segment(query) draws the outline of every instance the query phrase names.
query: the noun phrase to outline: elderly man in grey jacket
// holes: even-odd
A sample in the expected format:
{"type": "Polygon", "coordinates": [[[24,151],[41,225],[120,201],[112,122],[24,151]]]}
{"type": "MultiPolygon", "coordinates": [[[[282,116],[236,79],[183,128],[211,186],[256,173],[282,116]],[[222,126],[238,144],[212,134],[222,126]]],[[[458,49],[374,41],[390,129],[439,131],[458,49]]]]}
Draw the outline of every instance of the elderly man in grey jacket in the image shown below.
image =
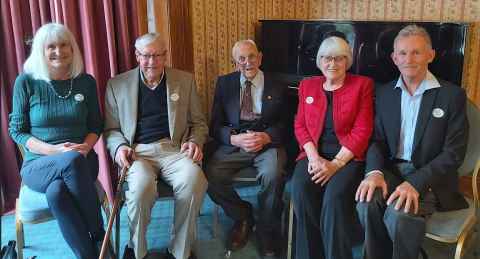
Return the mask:
{"type": "Polygon", "coordinates": [[[155,180],[159,177],[174,188],[175,204],[174,219],[171,243],[167,251],[168,257],[181,259],[194,258],[191,247],[196,237],[196,220],[207,186],[207,181],[198,163],[203,158],[202,147],[208,135],[206,120],[202,114],[193,76],[189,73],[165,67],[167,56],[167,47],[157,34],[147,34],[138,38],[135,43],[135,53],[139,66],[111,79],[107,84],[105,107],[105,138],[110,155],[120,167],[129,167],[126,179],[129,188],[126,194],[130,234],[130,240],[124,258],[134,257],[143,259],[147,254],[146,230],[150,220],[151,212],[157,193],[155,180]]]}

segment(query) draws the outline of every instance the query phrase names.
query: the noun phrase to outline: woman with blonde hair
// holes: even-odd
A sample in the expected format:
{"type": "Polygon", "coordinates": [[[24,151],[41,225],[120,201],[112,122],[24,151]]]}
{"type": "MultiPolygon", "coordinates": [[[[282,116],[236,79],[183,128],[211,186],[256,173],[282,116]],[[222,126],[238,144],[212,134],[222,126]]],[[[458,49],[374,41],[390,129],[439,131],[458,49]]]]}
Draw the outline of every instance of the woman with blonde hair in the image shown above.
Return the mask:
{"type": "Polygon", "coordinates": [[[31,52],[24,65],[24,72],[18,76],[15,82],[13,94],[13,109],[10,115],[9,132],[13,140],[26,150],[21,172],[22,182],[31,189],[45,194],[52,213],[57,220],[63,236],[77,258],[98,258],[98,251],[105,233],[100,208],[100,204],[94,184],[98,174],[98,157],[92,149],[103,129],[103,121],[100,113],[95,80],[92,76],[84,73],[81,53],[73,35],[63,24],[50,23],[39,28],[34,37],[31,52]]]}

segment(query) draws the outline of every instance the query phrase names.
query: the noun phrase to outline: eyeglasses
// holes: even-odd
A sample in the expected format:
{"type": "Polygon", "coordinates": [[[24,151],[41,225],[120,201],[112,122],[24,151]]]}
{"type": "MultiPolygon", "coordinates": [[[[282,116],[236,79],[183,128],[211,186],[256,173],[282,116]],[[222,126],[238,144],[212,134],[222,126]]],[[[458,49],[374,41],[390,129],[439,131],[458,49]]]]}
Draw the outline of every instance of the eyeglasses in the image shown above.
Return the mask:
{"type": "Polygon", "coordinates": [[[336,63],[338,63],[344,61],[346,58],[346,56],[321,56],[321,58],[325,63],[329,63],[333,61],[336,63]]]}
{"type": "Polygon", "coordinates": [[[237,60],[234,60],[234,63],[242,65],[244,65],[248,62],[255,62],[257,60],[258,56],[259,55],[252,55],[254,54],[247,56],[241,56],[237,57],[237,60]]]}
{"type": "Polygon", "coordinates": [[[138,50],[136,51],[138,56],[146,60],[153,59],[157,59],[166,57],[167,51],[167,50],[164,51],[160,53],[151,53],[153,54],[147,53],[142,53],[138,50]]]}

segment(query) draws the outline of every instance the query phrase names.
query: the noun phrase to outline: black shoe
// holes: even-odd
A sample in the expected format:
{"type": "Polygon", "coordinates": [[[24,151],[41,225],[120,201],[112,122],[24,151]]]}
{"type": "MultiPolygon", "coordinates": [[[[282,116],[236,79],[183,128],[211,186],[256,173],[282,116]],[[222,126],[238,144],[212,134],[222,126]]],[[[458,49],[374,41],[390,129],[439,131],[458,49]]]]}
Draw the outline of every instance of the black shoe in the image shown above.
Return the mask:
{"type": "Polygon", "coordinates": [[[126,245],[124,250],[123,257],[121,258],[126,259],[135,259],[135,254],[133,248],[128,247],[128,245],[126,245]]]}
{"type": "Polygon", "coordinates": [[[236,221],[230,231],[229,237],[228,241],[227,246],[230,250],[235,251],[240,249],[244,247],[247,243],[249,239],[249,237],[253,229],[253,221],[244,220],[242,221],[236,221]]]}
{"type": "Polygon", "coordinates": [[[257,231],[257,235],[260,251],[262,256],[267,257],[274,257],[275,255],[275,243],[273,238],[276,236],[273,233],[269,234],[261,231],[257,231]]]}

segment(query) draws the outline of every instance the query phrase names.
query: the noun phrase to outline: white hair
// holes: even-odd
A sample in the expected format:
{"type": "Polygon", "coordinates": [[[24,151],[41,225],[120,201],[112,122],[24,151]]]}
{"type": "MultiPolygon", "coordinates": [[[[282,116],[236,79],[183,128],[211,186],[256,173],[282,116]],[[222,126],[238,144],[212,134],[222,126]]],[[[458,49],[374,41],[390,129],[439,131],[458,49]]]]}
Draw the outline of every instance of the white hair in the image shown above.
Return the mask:
{"type": "Polygon", "coordinates": [[[423,37],[425,40],[429,48],[432,48],[431,38],[427,31],[422,27],[421,27],[414,24],[413,25],[409,25],[401,29],[397,35],[394,40],[394,46],[399,39],[408,37],[412,36],[416,36],[423,37]]]}
{"type": "Polygon", "coordinates": [[[323,56],[345,56],[347,59],[347,71],[351,66],[353,62],[352,50],[348,43],[342,38],[336,36],[332,36],[323,40],[318,50],[316,58],[316,65],[320,70],[320,61],[323,56]]]}
{"type": "Polygon", "coordinates": [[[258,53],[258,49],[256,44],[253,40],[249,39],[244,39],[246,40],[240,40],[236,42],[235,43],[232,48],[232,57],[235,61],[236,57],[236,53],[238,48],[242,45],[250,45],[255,48],[255,49],[258,53]]]}
{"type": "Polygon", "coordinates": [[[136,50],[140,51],[146,46],[154,42],[158,42],[157,41],[162,44],[164,43],[160,36],[160,34],[156,33],[147,33],[137,38],[135,42],[135,46],[136,50]]]}
{"type": "Polygon", "coordinates": [[[73,35],[66,26],[56,23],[48,23],[39,28],[35,34],[33,41],[30,55],[26,60],[23,66],[24,72],[31,75],[34,79],[47,81],[47,82],[51,81],[48,68],[47,59],[45,56],[45,49],[47,45],[53,42],[64,41],[68,42],[71,46],[73,54],[70,75],[72,78],[77,77],[84,69],[82,55],[73,35]]]}

